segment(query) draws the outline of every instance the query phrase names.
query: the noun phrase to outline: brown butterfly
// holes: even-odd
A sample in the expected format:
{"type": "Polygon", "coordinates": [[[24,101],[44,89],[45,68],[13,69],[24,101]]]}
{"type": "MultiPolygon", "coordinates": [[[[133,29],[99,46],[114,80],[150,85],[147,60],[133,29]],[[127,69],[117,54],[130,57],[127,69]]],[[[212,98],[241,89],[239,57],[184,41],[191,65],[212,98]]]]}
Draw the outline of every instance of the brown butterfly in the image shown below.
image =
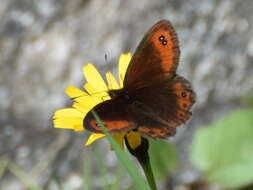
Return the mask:
{"type": "MultiPolygon", "coordinates": [[[[192,115],[190,109],[195,102],[196,96],[191,86],[190,82],[176,73],[180,53],[177,35],[170,22],[166,20],[161,20],[150,29],[144,37],[137,49],[127,69],[123,84],[123,88],[118,90],[109,90],[108,93],[112,99],[103,102],[94,107],[94,111],[98,114],[109,132],[114,133],[135,130],[145,136],[156,138],[166,138],[175,135],[177,126],[184,124],[192,115]]],[[[102,133],[102,128],[98,125],[91,112],[89,112],[83,122],[86,129],[96,133],[102,133]]]]}

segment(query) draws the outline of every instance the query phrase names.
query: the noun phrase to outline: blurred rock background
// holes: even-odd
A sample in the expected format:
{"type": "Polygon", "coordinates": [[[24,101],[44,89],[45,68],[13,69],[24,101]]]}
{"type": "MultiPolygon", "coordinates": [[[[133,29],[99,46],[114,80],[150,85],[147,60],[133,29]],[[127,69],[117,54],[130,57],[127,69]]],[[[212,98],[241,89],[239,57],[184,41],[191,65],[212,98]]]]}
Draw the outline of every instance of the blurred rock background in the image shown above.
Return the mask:
{"type": "MultiPolygon", "coordinates": [[[[39,184],[46,189],[57,189],[54,184],[55,179],[62,183],[68,183],[68,189],[80,189],[81,178],[78,173],[86,155],[94,156],[89,149],[82,146],[87,138],[87,133],[75,133],[71,131],[57,130],[52,128],[52,116],[55,110],[71,105],[71,102],[64,93],[65,88],[69,85],[80,87],[85,83],[82,74],[82,66],[89,62],[93,62],[103,74],[107,69],[117,73],[117,61],[120,54],[134,51],[146,31],[160,19],[169,19],[172,23],[177,32],[181,46],[181,55],[178,73],[184,76],[191,81],[198,96],[198,100],[195,106],[193,119],[185,127],[181,127],[176,137],[170,140],[177,145],[180,162],[180,167],[173,177],[175,184],[182,184],[191,182],[197,179],[200,175],[191,165],[187,156],[191,148],[191,140],[195,129],[218,119],[235,109],[241,108],[245,106],[240,98],[253,93],[253,0],[205,0],[159,0],[155,1],[143,0],[138,1],[96,0],[1,0],[0,5],[0,141],[0,156],[13,162],[22,168],[39,184]],[[108,58],[108,64],[103,60],[106,53],[108,58]],[[74,185],[69,185],[74,178],[74,185]]],[[[26,189],[24,185],[9,173],[5,173],[0,183],[1,189],[26,189]]],[[[109,151],[109,146],[98,142],[96,146],[102,146],[105,153],[106,167],[112,170],[118,163],[114,153],[109,151]]],[[[101,190],[98,174],[94,171],[94,176],[98,175],[94,186],[101,190]]],[[[126,178],[126,182],[122,182],[125,188],[131,181],[126,178]]]]}

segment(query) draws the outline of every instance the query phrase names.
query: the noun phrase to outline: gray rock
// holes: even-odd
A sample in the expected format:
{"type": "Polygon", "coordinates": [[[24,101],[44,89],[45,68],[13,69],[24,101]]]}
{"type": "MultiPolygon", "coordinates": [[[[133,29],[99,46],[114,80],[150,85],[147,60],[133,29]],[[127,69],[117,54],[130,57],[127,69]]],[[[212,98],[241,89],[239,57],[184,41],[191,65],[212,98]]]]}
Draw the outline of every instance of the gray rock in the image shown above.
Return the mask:
{"type": "MultiPolygon", "coordinates": [[[[69,85],[80,87],[85,83],[82,74],[82,66],[89,62],[93,62],[102,73],[110,69],[116,74],[118,57],[123,52],[133,52],[146,31],[156,22],[161,19],[169,19],[173,24],[178,34],[181,46],[181,60],[178,72],[191,81],[198,96],[198,100],[194,108],[194,117],[187,127],[181,127],[173,142],[177,144],[181,162],[181,167],[174,177],[177,184],[194,181],[199,174],[192,167],[187,156],[189,152],[193,132],[198,127],[221,118],[232,110],[241,107],[240,97],[253,93],[253,38],[252,19],[253,1],[245,0],[243,2],[227,0],[222,1],[212,0],[203,1],[199,0],[193,0],[185,1],[181,0],[135,1],[103,1],[97,0],[89,1],[81,0],[69,1],[45,0],[41,1],[31,0],[1,0],[0,11],[0,121],[1,128],[0,139],[1,144],[0,151],[1,155],[13,161],[23,168],[30,174],[34,174],[34,178],[39,184],[48,186],[52,171],[65,180],[67,173],[79,167],[83,149],[82,145],[85,134],[74,134],[70,131],[60,131],[52,128],[52,116],[55,110],[71,105],[71,102],[64,93],[65,88],[69,85]],[[108,57],[108,64],[103,60],[106,53],[108,57]],[[43,157],[45,165],[39,162],[43,157]]],[[[5,185],[18,184],[10,175],[3,177],[5,185]]]]}

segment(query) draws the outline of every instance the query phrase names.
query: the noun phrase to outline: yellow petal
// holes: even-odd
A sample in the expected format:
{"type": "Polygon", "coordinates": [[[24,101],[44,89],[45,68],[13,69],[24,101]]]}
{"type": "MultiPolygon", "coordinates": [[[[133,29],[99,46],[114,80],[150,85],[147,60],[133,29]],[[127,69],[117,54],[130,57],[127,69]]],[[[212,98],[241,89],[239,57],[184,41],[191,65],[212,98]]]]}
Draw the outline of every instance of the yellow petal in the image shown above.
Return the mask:
{"type": "Polygon", "coordinates": [[[85,117],[88,112],[94,107],[91,107],[91,109],[88,109],[88,105],[87,107],[88,104],[85,105],[77,103],[78,102],[74,102],[72,106],[79,111],[83,113],[83,117],[85,117]]]}
{"type": "Polygon", "coordinates": [[[89,95],[97,93],[99,94],[100,93],[104,91],[99,92],[96,88],[89,83],[85,83],[87,84],[84,84],[83,88],[89,93],[89,95]]]}
{"type": "Polygon", "coordinates": [[[119,59],[118,67],[119,75],[120,86],[121,88],[123,87],[123,83],[126,72],[131,59],[131,54],[129,53],[125,54],[121,54],[120,58],[119,59]]]}
{"type": "Polygon", "coordinates": [[[85,130],[86,129],[82,126],[84,125],[76,125],[75,124],[74,129],[76,132],[85,130]]]}
{"type": "Polygon", "coordinates": [[[76,125],[77,126],[82,126],[83,124],[83,118],[74,118],[68,117],[70,118],[60,118],[53,120],[54,127],[57,128],[70,129],[74,129],[76,125]]]}
{"type": "Polygon", "coordinates": [[[66,94],[70,96],[72,99],[73,97],[75,101],[82,105],[82,112],[87,112],[91,110],[95,105],[96,104],[91,96],[83,91],[77,88],[72,86],[68,86],[66,90],[65,89],[66,94]]]}
{"type": "Polygon", "coordinates": [[[74,98],[82,96],[88,95],[88,94],[81,90],[77,88],[72,86],[68,86],[65,91],[65,92],[70,98],[74,98]]]}
{"type": "Polygon", "coordinates": [[[53,119],[61,118],[65,117],[80,118],[84,118],[84,114],[73,108],[66,108],[58,110],[54,113],[53,119]]]}
{"type": "Polygon", "coordinates": [[[107,72],[106,74],[107,84],[108,82],[108,87],[110,90],[115,89],[119,89],[120,88],[118,83],[117,82],[115,78],[111,72],[107,72]]]}
{"type": "Polygon", "coordinates": [[[121,148],[124,149],[124,137],[126,133],[117,133],[113,135],[112,135],[118,143],[121,148]]]}
{"type": "Polygon", "coordinates": [[[82,96],[74,99],[75,101],[76,102],[77,102],[83,106],[84,107],[88,109],[86,110],[89,110],[93,108],[96,104],[96,103],[93,98],[89,95],[85,95],[87,96],[82,96]]]}
{"type": "Polygon", "coordinates": [[[87,64],[87,65],[83,67],[83,73],[87,81],[91,86],[95,86],[98,91],[107,91],[108,89],[103,79],[95,67],[90,63],[87,64]]]}
{"type": "Polygon", "coordinates": [[[106,91],[96,91],[98,90],[94,88],[91,84],[87,83],[84,86],[85,89],[89,92],[90,96],[93,100],[95,103],[96,104],[100,103],[106,100],[110,99],[110,97],[106,91]]]}
{"type": "Polygon", "coordinates": [[[141,143],[141,136],[137,133],[133,131],[130,131],[130,132],[126,134],[126,136],[128,143],[132,149],[134,149],[138,147],[141,143]]]}
{"type": "Polygon", "coordinates": [[[91,144],[95,141],[105,136],[104,134],[94,133],[90,135],[85,145],[86,146],[87,146],[91,144]]]}

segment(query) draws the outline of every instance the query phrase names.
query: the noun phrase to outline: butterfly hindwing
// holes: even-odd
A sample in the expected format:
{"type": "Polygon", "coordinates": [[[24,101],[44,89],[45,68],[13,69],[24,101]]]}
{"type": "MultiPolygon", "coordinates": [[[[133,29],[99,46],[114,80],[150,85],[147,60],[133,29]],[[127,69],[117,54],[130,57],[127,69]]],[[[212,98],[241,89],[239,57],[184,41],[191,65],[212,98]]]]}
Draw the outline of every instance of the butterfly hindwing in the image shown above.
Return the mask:
{"type": "MultiPolygon", "coordinates": [[[[155,82],[148,87],[143,88],[136,91],[135,94],[136,101],[140,102],[135,105],[146,105],[144,106],[137,106],[138,115],[146,115],[153,120],[158,122],[149,122],[143,123],[143,120],[141,121],[138,129],[143,133],[152,137],[164,138],[175,134],[175,128],[185,123],[189,119],[192,114],[190,110],[192,106],[195,102],[196,96],[192,89],[191,85],[187,80],[177,74],[173,79],[169,78],[159,81],[155,82]],[[150,110],[149,114],[146,110],[150,110]]],[[[139,117],[139,121],[143,117],[139,117]]]]}
{"type": "Polygon", "coordinates": [[[159,124],[159,127],[152,127],[152,128],[145,126],[139,126],[138,128],[138,132],[145,136],[155,138],[161,138],[165,139],[171,136],[174,136],[176,134],[176,130],[175,128],[171,128],[167,126],[159,124]]]}

